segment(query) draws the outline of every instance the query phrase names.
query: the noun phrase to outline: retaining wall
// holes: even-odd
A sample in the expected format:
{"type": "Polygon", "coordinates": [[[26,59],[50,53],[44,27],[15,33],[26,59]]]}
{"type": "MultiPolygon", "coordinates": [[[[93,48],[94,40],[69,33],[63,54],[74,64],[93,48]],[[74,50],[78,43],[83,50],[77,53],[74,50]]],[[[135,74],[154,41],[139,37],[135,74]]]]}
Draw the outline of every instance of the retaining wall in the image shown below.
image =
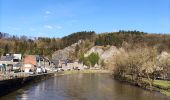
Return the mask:
{"type": "Polygon", "coordinates": [[[59,72],[60,73],[51,73],[36,75],[34,75],[26,77],[12,79],[4,80],[0,81],[0,97],[7,94],[20,88],[30,83],[36,82],[42,80],[46,79],[50,77],[56,76],[60,74],[63,74],[59,72]]]}

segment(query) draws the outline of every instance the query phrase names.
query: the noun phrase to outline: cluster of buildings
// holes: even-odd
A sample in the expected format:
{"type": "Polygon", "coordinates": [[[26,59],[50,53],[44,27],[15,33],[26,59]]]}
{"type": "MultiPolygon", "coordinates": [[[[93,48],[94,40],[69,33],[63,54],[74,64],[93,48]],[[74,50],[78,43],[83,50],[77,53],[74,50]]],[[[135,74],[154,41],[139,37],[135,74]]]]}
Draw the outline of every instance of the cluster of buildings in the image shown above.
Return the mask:
{"type": "Polygon", "coordinates": [[[11,54],[8,54],[1,56],[0,61],[0,72],[17,72],[34,73],[45,73],[49,71],[56,71],[73,70],[81,70],[85,68],[87,67],[82,64],[83,63],[79,63],[79,61],[72,61],[67,59],[65,60],[51,60],[46,57],[44,57],[37,55],[28,55],[22,56],[22,54],[15,54],[9,53],[11,54]]]}
{"type": "Polygon", "coordinates": [[[84,63],[81,63],[77,60],[75,61],[67,59],[65,60],[57,60],[52,62],[57,62],[57,66],[59,70],[82,70],[87,68],[88,67],[82,64],[84,63]]]}

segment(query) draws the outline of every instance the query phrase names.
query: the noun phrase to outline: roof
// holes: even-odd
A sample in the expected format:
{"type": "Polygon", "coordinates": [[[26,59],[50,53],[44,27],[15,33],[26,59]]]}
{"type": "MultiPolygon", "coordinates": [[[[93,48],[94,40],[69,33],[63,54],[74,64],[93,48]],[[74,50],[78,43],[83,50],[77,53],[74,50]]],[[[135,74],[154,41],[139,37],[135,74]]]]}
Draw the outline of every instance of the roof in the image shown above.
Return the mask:
{"type": "Polygon", "coordinates": [[[36,65],[37,64],[37,60],[38,60],[36,55],[28,55],[24,57],[24,63],[36,65]]]}
{"type": "Polygon", "coordinates": [[[49,58],[45,57],[42,58],[46,61],[50,61],[49,58]]]}
{"type": "Polygon", "coordinates": [[[10,61],[14,59],[14,56],[2,56],[1,59],[1,61],[10,61]]]}
{"type": "Polygon", "coordinates": [[[60,64],[59,63],[59,60],[52,60],[50,61],[56,65],[60,64]]]}
{"type": "Polygon", "coordinates": [[[35,56],[37,61],[42,60],[42,58],[38,55],[32,55],[30,56],[35,56]]]}
{"type": "Polygon", "coordinates": [[[22,54],[13,54],[14,58],[14,59],[18,59],[21,60],[22,58],[22,54]]]}
{"type": "Polygon", "coordinates": [[[59,60],[63,63],[73,63],[75,61],[68,59],[63,59],[65,60],[59,60]]]}
{"type": "Polygon", "coordinates": [[[20,63],[18,63],[13,66],[15,67],[21,67],[23,65],[20,63]]]}

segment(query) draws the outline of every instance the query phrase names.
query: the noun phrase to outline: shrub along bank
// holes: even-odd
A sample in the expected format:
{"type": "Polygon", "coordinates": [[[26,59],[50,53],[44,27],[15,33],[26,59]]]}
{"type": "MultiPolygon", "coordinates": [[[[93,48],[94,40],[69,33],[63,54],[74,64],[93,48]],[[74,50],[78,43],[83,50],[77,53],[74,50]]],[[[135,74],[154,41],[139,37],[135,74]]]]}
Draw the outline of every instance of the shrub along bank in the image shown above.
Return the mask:
{"type": "Polygon", "coordinates": [[[170,81],[168,81],[164,80],[169,78],[170,70],[169,71],[170,65],[170,58],[168,57],[163,57],[163,59],[160,57],[156,48],[146,47],[142,47],[144,48],[137,48],[133,50],[121,52],[120,54],[116,56],[115,64],[116,68],[114,70],[114,75],[115,79],[119,79],[118,80],[127,82],[132,84],[149,90],[153,90],[158,91],[165,94],[170,96],[170,81]],[[162,80],[155,80],[159,78],[160,78],[160,76],[162,80]]]}

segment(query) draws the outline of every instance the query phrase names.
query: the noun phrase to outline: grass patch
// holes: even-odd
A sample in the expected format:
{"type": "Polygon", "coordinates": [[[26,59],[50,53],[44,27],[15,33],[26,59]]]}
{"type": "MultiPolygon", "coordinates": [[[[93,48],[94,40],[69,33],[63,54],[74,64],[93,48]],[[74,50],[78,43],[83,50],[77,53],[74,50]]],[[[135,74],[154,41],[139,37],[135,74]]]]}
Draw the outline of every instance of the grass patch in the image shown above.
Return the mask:
{"type": "Polygon", "coordinates": [[[165,94],[166,96],[170,96],[170,91],[163,91],[165,90],[161,91],[161,93],[165,94]]]}
{"type": "Polygon", "coordinates": [[[160,86],[164,88],[170,89],[170,81],[160,80],[154,80],[154,83],[152,84],[160,86]]]}
{"type": "MultiPolygon", "coordinates": [[[[151,88],[155,91],[159,91],[161,93],[167,95],[165,96],[170,96],[170,81],[162,80],[154,80],[153,83],[153,88],[151,88]]],[[[142,79],[138,84],[138,86],[146,89],[150,89],[149,86],[150,81],[146,78],[142,78],[142,79]]],[[[125,75],[126,80],[125,81],[129,83],[132,83],[133,81],[131,75],[125,75]]]]}
{"type": "Polygon", "coordinates": [[[153,83],[155,87],[157,87],[161,93],[166,94],[164,95],[170,96],[170,81],[162,80],[154,80],[154,83],[153,83]]]}

